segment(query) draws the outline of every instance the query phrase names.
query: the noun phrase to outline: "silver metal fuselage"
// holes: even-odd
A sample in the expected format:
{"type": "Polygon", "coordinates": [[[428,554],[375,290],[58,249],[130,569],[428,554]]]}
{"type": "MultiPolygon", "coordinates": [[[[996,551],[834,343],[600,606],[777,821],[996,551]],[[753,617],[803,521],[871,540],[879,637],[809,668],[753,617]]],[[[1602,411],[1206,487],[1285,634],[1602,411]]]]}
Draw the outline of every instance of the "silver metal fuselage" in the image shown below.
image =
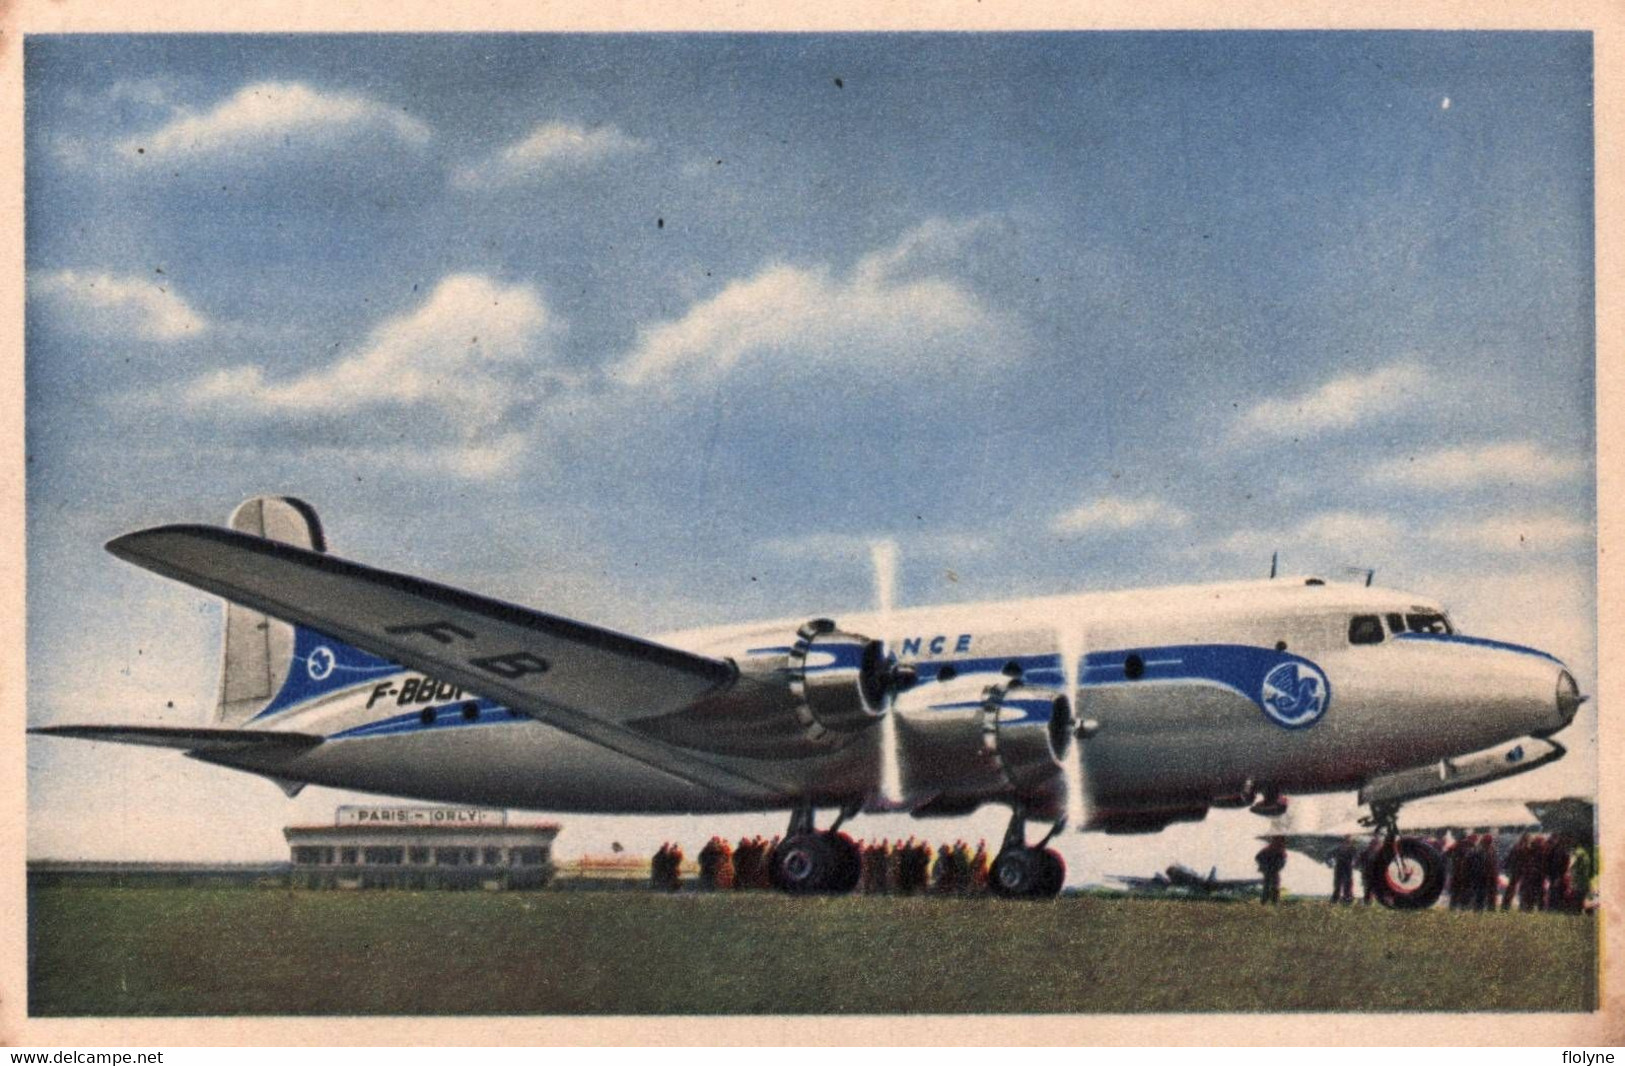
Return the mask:
{"type": "MultiPolygon", "coordinates": [[[[1378,775],[1561,729],[1574,712],[1559,696],[1564,666],[1545,652],[1468,637],[1385,631],[1375,643],[1350,643],[1351,620],[1358,617],[1444,613],[1429,600],[1389,589],[1284,580],[1086,594],[896,611],[885,634],[875,616],[840,616],[841,628],[878,637],[920,677],[893,705],[902,744],[905,805],[954,811],[1016,798],[1015,792],[957,767],[974,767],[977,751],[958,752],[964,714],[986,687],[1016,674],[1052,686],[1072,686],[1073,735],[1091,810],[1098,812],[1177,811],[1265,788],[1300,793],[1351,790],[1378,775]],[[1060,663],[1062,649],[1077,649],[1074,664],[1060,663]]],[[[714,754],[713,761],[768,783],[756,797],[717,793],[535,720],[401,671],[386,682],[377,677],[255,721],[253,728],[320,734],[327,740],[304,753],[213,760],[290,780],[420,799],[523,809],[612,813],[699,812],[785,808],[804,801],[844,807],[872,794],[881,756],[880,728],[867,729],[824,751],[777,758],[714,754]]],[[[801,619],[665,634],[662,643],[739,663],[793,640],[801,619]]],[[[1029,790],[1022,800],[1040,810],[1064,788],[1059,763],[1051,785],[1029,790]]]]}

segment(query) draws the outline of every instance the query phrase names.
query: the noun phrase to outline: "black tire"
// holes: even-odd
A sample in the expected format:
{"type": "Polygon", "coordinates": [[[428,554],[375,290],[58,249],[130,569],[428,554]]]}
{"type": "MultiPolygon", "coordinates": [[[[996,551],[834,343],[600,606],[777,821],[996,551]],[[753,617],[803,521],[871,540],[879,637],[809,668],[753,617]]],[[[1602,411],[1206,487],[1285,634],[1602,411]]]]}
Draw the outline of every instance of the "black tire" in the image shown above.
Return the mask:
{"type": "Polygon", "coordinates": [[[1033,848],[1013,848],[1000,851],[990,870],[988,881],[989,890],[995,895],[1004,898],[1031,897],[1042,879],[1045,865],[1040,857],[1042,853],[1033,848]]]}
{"type": "Polygon", "coordinates": [[[862,872],[862,857],[859,847],[847,834],[837,832],[825,834],[834,849],[837,863],[835,873],[828,890],[836,894],[850,893],[858,887],[862,872]]]}
{"type": "Polygon", "coordinates": [[[1053,849],[1045,849],[1038,853],[1041,870],[1040,877],[1032,894],[1037,898],[1054,898],[1059,895],[1065,883],[1066,873],[1066,864],[1061,855],[1053,849]]]}
{"type": "Polygon", "coordinates": [[[1410,836],[1397,839],[1389,850],[1385,848],[1382,865],[1377,868],[1377,898],[1384,907],[1400,910],[1419,910],[1431,907],[1440,896],[1444,882],[1444,863],[1439,853],[1425,841],[1410,836]]]}
{"type": "Polygon", "coordinates": [[[841,853],[826,833],[799,833],[784,839],[769,857],[770,881],[780,890],[793,895],[807,895],[830,891],[837,882],[841,863],[841,853]]]}

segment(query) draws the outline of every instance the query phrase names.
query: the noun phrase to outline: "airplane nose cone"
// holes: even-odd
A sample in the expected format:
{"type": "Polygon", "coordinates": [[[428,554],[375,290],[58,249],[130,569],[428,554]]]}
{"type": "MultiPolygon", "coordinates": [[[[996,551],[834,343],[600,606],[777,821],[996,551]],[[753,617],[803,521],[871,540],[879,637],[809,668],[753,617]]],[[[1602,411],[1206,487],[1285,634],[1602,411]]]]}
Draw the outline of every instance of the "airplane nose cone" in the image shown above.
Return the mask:
{"type": "Polygon", "coordinates": [[[1560,670],[1557,679],[1555,700],[1557,712],[1562,724],[1557,729],[1564,728],[1572,722],[1579,708],[1585,701],[1586,697],[1580,694],[1576,680],[1567,670],[1560,670]]]}

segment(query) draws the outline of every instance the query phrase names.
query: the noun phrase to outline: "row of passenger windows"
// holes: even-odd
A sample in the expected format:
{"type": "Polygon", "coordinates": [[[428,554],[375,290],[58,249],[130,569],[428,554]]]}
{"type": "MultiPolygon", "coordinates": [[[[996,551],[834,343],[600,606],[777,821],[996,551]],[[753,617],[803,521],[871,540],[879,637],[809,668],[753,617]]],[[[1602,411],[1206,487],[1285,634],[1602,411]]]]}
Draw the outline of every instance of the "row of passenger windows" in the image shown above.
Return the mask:
{"type": "MultiPolygon", "coordinates": [[[[393,847],[383,846],[339,848],[301,845],[293,848],[293,861],[300,865],[380,865],[493,866],[504,865],[503,849],[496,847],[393,847]]],[[[539,866],[547,863],[548,849],[543,847],[515,847],[508,850],[507,866],[539,866]]]]}
{"type": "Polygon", "coordinates": [[[1442,614],[1426,612],[1404,613],[1393,612],[1382,616],[1374,615],[1357,615],[1352,618],[1349,627],[1349,640],[1351,644],[1378,644],[1385,639],[1385,621],[1387,634],[1398,635],[1408,632],[1415,633],[1449,634],[1453,631],[1448,621],[1442,614]]]}

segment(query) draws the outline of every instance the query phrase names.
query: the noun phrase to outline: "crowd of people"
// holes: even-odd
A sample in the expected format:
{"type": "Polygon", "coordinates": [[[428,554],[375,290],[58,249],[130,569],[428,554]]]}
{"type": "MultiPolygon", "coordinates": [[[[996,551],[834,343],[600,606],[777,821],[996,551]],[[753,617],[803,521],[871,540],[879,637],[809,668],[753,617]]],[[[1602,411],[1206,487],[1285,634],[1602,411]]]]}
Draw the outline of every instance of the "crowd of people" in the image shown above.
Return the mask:
{"type": "Polygon", "coordinates": [[[1520,910],[1583,911],[1590,889],[1592,874],[1590,851],[1583,846],[1571,843],[1563,834],[1546,835],[1524,833],[1514,844],[1506,858],[1503,871],[1492,833],[1472,834],[1443,846],[1447,880],[1446,890],[1451,909],[1494,910],[1498,902],[1500,910],[1511,910],[1515,899],[1520,910]]]}
{"type": "MultiPolygon", "coordinates": [[[[1594,867],[1589,849],[1560,833],[1549,835],[1524,833],[1513,845],[1503,862],[1498,852],[1495,834],[1484,832],[1427,841],[1444,858],[1444,896],[1452,910],[1511,910],[1515,900],[1519,909],[1582,912],[1589,896],[1594,867]]],[[[1362,850],[1352,837],[1345,837],[1330,857],[1333,870],[1332,903],[1354,903],[1353,878],[1357,869],[1362,882],[1364,904],[1373,903],[1387,856],[1381,835],[1374,835],[1362,850]]],[[[1259,868],[1266,873],[1265,902],[1271,902],[1267,864],[1276,864],[1274,878],[1278,900],[1279,869],[1284,863],[1284,841],[1275,837],[1258,856],[1259,868]]]]}
{"type": "MultiPolygon", "coordinates": [[[[985,841],[979,841],[973,850],[964,839],[934,848],[927,842],[911,837],[901,841],[855,842],[860,863],[857,891],[870,894],[968,894],[986,892],[990,859],[985,841]]],[[[698,853],[697,887],[703,891],[771,889],[770,858],[780,838],[746,837],[734,844],[714,835],[698,853]]],[[[658,891],[677,891],[681,886],[682,848],[674,843],[664,843],[651,863],[651,885],[658,891]]]]}

